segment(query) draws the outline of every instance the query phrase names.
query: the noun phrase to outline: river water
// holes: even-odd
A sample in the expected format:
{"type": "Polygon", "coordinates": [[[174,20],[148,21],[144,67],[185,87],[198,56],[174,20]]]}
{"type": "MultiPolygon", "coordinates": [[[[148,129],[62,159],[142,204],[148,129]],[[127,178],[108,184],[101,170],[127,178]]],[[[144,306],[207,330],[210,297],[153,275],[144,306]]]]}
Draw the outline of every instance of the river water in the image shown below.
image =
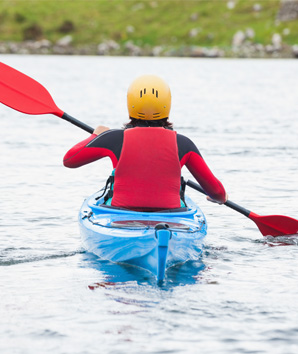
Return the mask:
{"type": "MultiPolygon", "coordinates": [[[[227,207],[207,202],[201,194],[192,190],[187,192],[202,208],[208,220],[208,232],[202,261],[171,269],[164,285],[159,287],[146,271],[102,261],[83,251],[77,224],[77,214],[83,199],[101,187],[112,167],[108,158],[75,170],[64,168],[62,162],[65,152],[77,142],[87,137],[87,133],[52,115],[29,116],[0,105],[0,163],[1,167],[0,182],[0,353],[7,353],[205,353],[271,353],[298,353],[298,239],[274,239],[263,237],[253,222],[227,207]]],[[[171,118],[177,131],[188,136],[195,142],[214,173],[224,184],[232,201],[262,215],[280,214],[298,218],[298,104],[298,62],[293,60],[213,60],[178,58],[134,58],[31,56],[1,56],[0,60],[34,78],[47,88],[61,109],[94,127],[101,124],[117,128],[127,121],[126,90],[133,78],[144,73],[161,74],[171,85],[173,100],[171,118]]],[[[186,169],[183,176],[191,178],[186,169]]]]}

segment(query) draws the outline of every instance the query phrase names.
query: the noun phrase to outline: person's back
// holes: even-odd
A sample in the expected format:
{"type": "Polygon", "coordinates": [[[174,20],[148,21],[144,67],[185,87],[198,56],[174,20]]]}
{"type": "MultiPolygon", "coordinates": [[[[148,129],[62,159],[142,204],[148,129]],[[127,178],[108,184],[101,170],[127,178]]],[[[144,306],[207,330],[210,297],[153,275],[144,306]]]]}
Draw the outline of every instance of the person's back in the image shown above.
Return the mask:
{"type": "Polygon", "coordinates": [[[113,182],[106,203],[116,207],[122,207],[135,210],[151,211],[165,209],[172,209],[184,206],[180,199],[181,183],[181,168],[185,165],[211,198],[221,203],[228,199],[222,185],[211,172],[194,143],[188,138],[173,131],[172,125],[168,120],[171,104],[171,94],[168,85],[158,77],[146,75],[137,79],[131,84],[128,90],[127,100],[130,122],[125,125],[124,130],[111,130],[100,125],[89,138],[73,147],[65,156],[64,165],[71,168],[81,166],[107,156],[111,158],[114,170],[113,182]]]}

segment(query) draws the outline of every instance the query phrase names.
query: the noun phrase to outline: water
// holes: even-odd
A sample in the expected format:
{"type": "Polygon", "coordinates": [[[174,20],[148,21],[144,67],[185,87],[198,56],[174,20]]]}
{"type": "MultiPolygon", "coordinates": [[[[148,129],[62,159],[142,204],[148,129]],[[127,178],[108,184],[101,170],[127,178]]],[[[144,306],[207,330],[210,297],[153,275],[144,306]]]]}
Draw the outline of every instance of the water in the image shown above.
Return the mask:
{"type": "MultiPolygon", "coordinates": [[[[203,261],[172,268],[163,287],[158,287],[150,274],[138,268],[121,266],[100,260],[82,250],[76,217],[83,199],[101,187],[113,167],[108,159],[74,170],[64,168],[62,164],[64,153],[73,145],[89,135],[85,132],[54,116],[27,116],[1,105],[0,173],[0,292],[0,349],[1,353],[208,353],[298,353],[298,254],[297,239],[265,239],[252,221],[226,207],[210,203],[198,192],[188,189],[188,194],[199,204],[207,217],[209,229],[203,261]]],[[[133,78],[144,73],[155,73],[164,77],[172,87],[173,103],[171,118],[177,130],[193,139],[215,174],[225,185],[231,200],[261,215],[281,214],[298,218],[298,147],[297,62],[289,60],[207,60],[168,58],[128,58],[7,56],[1,55],[0,60],[32,76],[48,89],[61,109],[94,127],[99,124],[117,128],[127,121],[126,104],[126,88],[133,78]]],[[[191,178],[186,169],[185,178],[191,178]]]]}

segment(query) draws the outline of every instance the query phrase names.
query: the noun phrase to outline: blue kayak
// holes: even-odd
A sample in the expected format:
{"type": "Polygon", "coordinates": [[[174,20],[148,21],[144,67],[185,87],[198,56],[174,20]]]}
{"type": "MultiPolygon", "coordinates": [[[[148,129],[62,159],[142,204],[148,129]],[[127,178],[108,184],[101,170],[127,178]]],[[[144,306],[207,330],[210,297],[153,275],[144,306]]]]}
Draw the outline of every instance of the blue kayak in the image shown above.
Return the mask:
{"type": "Polygon", "coordinates": [[[84,201],[79,213],[79,222],[84,248],[102,259],[114,262],[122,262],[149,270],[156,276],[158,281],[162,281],[165,277],[166,270],[171,266],[191,260],[197,260],[202,253],[203,241],[207,233],[207,225],[205,217],[201,210],[189,197],[185,197],[187,208],[176,209],[159,212],[140,212],[103,205],[103,198],[98,198],[99,193],[95,193],[84,201]]]}

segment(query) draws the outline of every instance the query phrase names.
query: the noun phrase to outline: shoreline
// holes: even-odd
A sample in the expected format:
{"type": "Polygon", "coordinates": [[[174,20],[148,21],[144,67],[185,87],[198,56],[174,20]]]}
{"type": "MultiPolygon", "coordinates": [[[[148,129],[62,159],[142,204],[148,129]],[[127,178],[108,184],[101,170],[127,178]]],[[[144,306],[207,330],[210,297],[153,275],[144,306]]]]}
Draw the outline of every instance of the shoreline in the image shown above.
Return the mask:
{"type": "Polygon", "coordinates": [[[271,45],[264,45],[248,42],[246,42],[240,45],[227,48],[212,47],[188,46],[172,47],[168,46],[157,46],[153,47],[147,46],[142,47],[136,46],[133,42],[129,41],[121,45],[111,39],[99,44],[90,44],[82,46],[73,46],[71,36],[65,36],[55,43],[53,43],[46,39],[34,41],[32,40],[20,42],[0,42],[0,54],[43,55],[76,55],[107,56],[141,56],[164,57],[182,57],[205,58],[251,58],[298,59],[298,45],[291,46],[287,45],[281,45],[277,46],[271,45]]]}

